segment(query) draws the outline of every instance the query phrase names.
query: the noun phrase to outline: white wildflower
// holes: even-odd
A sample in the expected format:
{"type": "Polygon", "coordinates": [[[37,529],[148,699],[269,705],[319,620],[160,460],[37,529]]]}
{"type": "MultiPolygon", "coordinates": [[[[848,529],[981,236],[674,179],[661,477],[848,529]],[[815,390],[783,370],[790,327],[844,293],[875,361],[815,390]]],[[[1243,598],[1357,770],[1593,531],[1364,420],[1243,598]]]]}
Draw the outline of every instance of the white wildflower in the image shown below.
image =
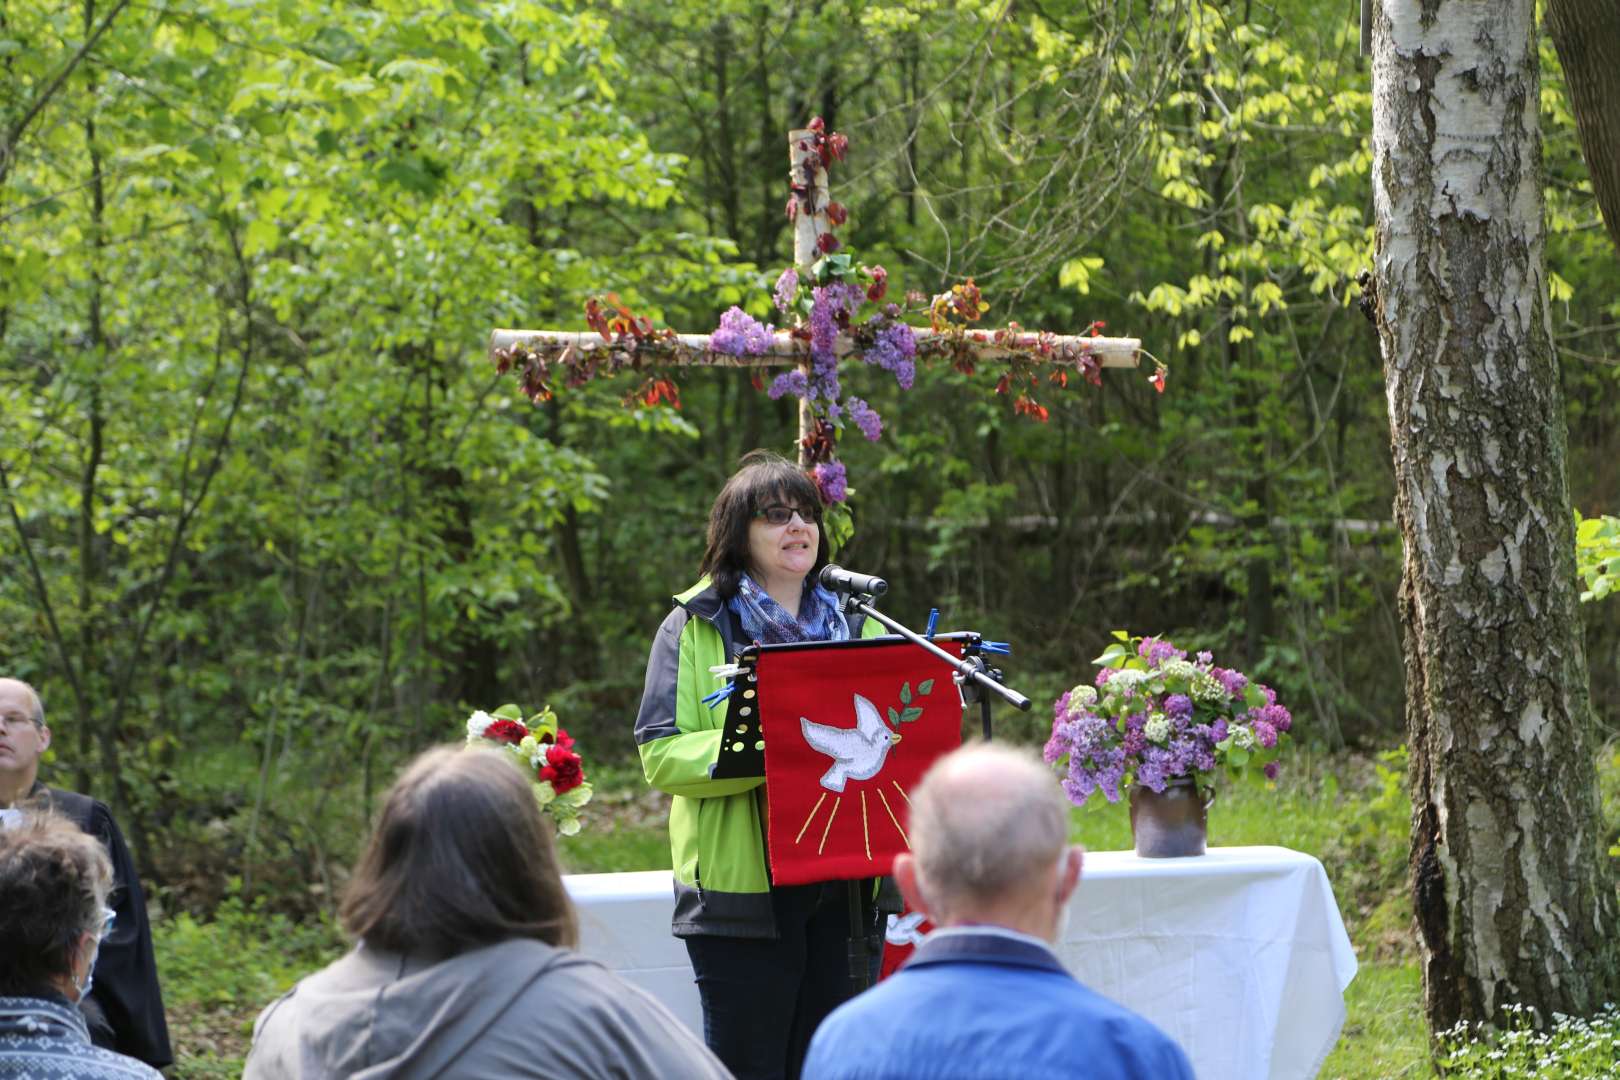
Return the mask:
{"type": "Polygon", "coordinates": [[[482,738],[487,730],[494,723],[495,718],[483,710],[477,710],[467,720],[467,735],[469,742],[482,738]]]}
{"type": "Polygon", "coordinates": [[[1164,745],[1168,739],[1170,732],[1170,722],[1163,712],[1153,712],[1145,723],[1143,731],[1147,739],[1159,745],[1164,745]]]}

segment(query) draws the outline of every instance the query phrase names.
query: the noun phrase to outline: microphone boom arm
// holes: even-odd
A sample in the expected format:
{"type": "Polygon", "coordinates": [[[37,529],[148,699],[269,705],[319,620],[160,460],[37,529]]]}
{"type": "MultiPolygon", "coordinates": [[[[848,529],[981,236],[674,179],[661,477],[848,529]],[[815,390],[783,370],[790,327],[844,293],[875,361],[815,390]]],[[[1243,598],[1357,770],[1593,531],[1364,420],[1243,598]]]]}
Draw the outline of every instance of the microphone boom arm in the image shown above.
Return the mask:
{"type": "Polygon", "coordinates": [[[1031,700],[987,674],[983,667],[972,658],[957,658],[927,639],[880,612],[861,597],[851,594],[847,601],[848,606],[868,617],[876,620],[886,628],[931,653],[952,667],[959,681],[971,682],[981,688],[989,689],[1020,710],[1027,711],[1031,708],[1031,700]]]}

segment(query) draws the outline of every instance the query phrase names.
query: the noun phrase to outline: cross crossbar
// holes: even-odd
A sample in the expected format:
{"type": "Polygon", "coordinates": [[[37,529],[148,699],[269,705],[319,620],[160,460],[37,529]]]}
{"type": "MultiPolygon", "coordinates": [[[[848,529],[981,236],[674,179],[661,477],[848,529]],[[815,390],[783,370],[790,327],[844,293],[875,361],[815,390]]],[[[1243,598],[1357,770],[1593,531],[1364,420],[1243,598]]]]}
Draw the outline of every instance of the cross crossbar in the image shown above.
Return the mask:
{"type": "MultiPolygon", "coordinates": [[[[642,341],[634,351],[643,359],[638,363],[627,361],[623,366],[684,365],[746,368],[791,366],[809,358],[809,342],[781,330],[774,335],[768,348],[759,355],[737,356],[711,350],[707,334],[680,334],[642,341]]],[[[1040,346],[1050,347],[1054,363],[1089,352],[1104,368],[1131,368],[1139,366],[1141,341],[1135,338],[1038,334],[1025,332],[1016,334],[1012,341],[1026,350],[1040,346]]],[[[489,354],[516,346],[553,352],[571,347],[581,353],[596,351],[627,352],[625,342],[605,339],[594,331],[579,332],[513,329],[495,329],[490,336],[489,354]]],[[[975,358],[992,359],[1016,354],[1013,350],[997,345],[992,331],[974,331],[961,335],[975,358]]],[[[935,352],[945,341],[954,344],[955,334],[942,334],[926,328],[913,330],[920,354],[935,352]]],[[[836,347],[839,356],[848,355],[855,347],[847,336],[841,335],[836,347]]]]}

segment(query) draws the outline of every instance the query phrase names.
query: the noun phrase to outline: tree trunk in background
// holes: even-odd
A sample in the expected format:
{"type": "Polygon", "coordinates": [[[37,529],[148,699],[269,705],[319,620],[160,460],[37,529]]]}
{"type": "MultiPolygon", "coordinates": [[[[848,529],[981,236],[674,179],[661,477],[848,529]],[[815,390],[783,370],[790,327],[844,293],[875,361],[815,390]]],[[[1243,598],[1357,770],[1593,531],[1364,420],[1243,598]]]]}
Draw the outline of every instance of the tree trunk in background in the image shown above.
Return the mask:
{"type": "Polygon", "coordinates": [[[1395,513],[1405,544],[1401,593],[1414,818],[1410,870],[1422,952],[1425,1006],[1432,1031],[1466,1020],[1499,1019],[1509,1001],[1578,1015],[1595,1010],[1615,986],[1616,898],[1602,843],[1586,661],[1577,609],[1564,409],[1547,312],[1538,109],[1539,77],[1532,0],[1382,0],[1374,24],[1373,133],[1378,325],[1387,384],[1396,488],[1395,513]]]}
{"type": "Polygon", "coordinates": [[[1591,177],[1594,193],[1612,243],[1620,249],[1620,10],[1613,0],[1547,0],[1546,22],[1564,70],[1583,155],[1591,177]]]}

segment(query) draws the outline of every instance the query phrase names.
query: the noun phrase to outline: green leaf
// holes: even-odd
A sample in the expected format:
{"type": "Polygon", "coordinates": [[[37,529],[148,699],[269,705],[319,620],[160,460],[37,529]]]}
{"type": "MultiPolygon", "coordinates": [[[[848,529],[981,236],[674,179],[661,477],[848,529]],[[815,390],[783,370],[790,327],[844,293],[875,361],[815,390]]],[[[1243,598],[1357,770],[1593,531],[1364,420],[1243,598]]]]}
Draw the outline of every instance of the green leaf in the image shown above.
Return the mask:
{"type": "Polygon", "coordinates": [[[895,727],[899,726],[901,722],[900,713],[892,706],[887,709],[888,722],[895,727]]]}
{"type": "Polygon", "coordinates": [[[522,720],[522,712],[518,705],[508,703],[490,712],[491,717],[520,721],[522,720]]]}
{"type": "Polygon", "coordinates": [[[909,681],[903,683],[900,694],[900,699],[903,705],[909,705],[912,700],[912,694],[909,681]]]}
{"type": "Polygon", "coordinates": [[[1244,697],[1245,704],[1250,708],[1262,708],[1266,703],[1265,693],[1257,683],[1251,681],[1247,684],[1244,697]]]}
{"type": "Polygon", "coordinates": [[[923,711],[920,707],[912,706],[904,710],[900,716],[900,721],[903,723],[916,721],[921,716],[923,711]]]}
{"type": "Polygon", "coordinates": [[[1227,760],[1229,764],[1235,767],[1240,768],[1244,767],[1248,762],[1251,756],[1249,751],[1234,748],[1227,751],[1227,760]]]}
{"type": "Polygon", "coordinates": [[[935,679],[929,679],[920,683],[917,689],[918,695],[926,695],[930,694],[934,684],[935,679]]]}
{"type": "Polygon", "coordinates": [[[1115,666],[1114,662],[1128,655],[1128,651],[1125,646],[1118,644],[1112,644],[1105,649],[1103,653],[1091,662],[1098,666],[1115,666]]]}

